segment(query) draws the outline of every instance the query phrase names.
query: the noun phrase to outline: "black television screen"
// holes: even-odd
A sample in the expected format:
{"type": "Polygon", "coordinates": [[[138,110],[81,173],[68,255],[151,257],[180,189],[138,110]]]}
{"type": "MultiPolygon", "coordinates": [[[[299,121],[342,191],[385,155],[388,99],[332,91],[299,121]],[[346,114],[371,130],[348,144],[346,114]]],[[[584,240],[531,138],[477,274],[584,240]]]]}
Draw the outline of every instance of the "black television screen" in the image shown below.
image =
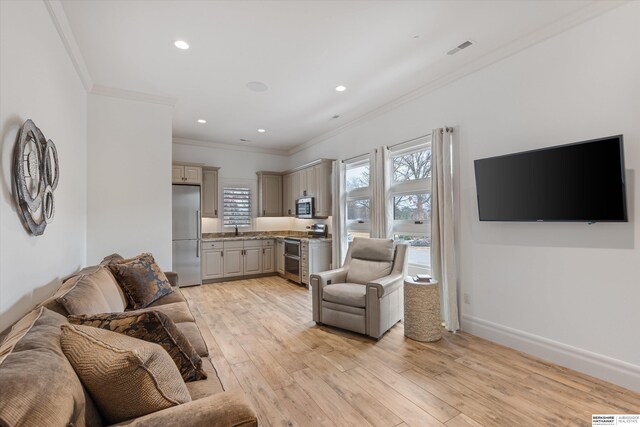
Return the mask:
{"type": "Polygon", "coordinates": [[[480,221],[526,221],[627,222],[623,136],[619,135],[594,140],[489,158],[474,160],[479,214],[480,221]]]}

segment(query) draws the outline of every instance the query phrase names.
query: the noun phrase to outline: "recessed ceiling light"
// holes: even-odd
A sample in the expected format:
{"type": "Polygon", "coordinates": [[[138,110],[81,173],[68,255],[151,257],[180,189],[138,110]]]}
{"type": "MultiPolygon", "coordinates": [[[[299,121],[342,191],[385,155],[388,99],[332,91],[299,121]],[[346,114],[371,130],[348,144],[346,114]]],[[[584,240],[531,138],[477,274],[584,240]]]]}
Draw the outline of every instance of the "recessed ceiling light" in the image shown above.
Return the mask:
{"type": "Polygon", "coordinates": [[[203,124],[207,123],[208,122],[204,119],[198,119],[197,122],[203,124]]]}
{"type": "Polygon", "coordinates": [[[182,40],[176,40],[174,43],[175,47],[176,47],[183,50],[189,49],[189,44],[186,42],[182,40]]]}
{"type": "Polygon", "coordinates": [[[265,133],[266,131],[265,129],[261,128],[260,128],[256,130],[260,133],[265,133]]]}
{"type": "Polygon", "coordinates": [[[336,91],[341,92],[345,91],[348,88],[344,87],[346,86],[340,85],[335,88],[336,91]]]}
{"type": "Polygon", "coordinates": [[[258,81],[247,82],[246,86],[250,91],[259,92],[264,92],[268,90],[268,86],[265,83],[258,81]]]}

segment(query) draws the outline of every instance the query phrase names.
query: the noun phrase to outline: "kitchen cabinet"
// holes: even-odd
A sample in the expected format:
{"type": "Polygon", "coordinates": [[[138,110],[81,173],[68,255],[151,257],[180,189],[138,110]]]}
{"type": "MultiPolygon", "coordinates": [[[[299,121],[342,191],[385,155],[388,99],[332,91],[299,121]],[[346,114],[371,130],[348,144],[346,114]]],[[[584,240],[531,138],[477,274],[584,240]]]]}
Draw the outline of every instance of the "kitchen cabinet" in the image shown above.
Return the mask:
{"type": "Polygon", "coordinates": [[[284,275],[285,270],[284,265],[284,239],[277,239],[275,245],[276,249],[275,250],[275,262],[276,270],[279,274],[284,275]]]}
{"type": "Polygon", "coordinates": [[[283,203],[282,212],[283,216],[295,216],[295,200],[293,197],[293,191],[292,184],[293,174],[287,174],[282,177],[282,195],[283,203]]]}
{"type": "Polygon", "coordinates": [[[224,267],[223,246],[222,242],[202,242],[202,279],[204,280],[222,278],[224,275],[224,267]]]}
{"type": "Polygon", "coordinates": [[[275,241],[271,239],[248,239],[246,240],[234,240],[206,241],[202,242],[202,268],[203,280],[212,280],[217,279],[222,280],[229,278],[275,273],[275,241]]]}
{"type": "Polygon", "coordinates": [[[202,217],[213,218],[218,218],[218,167],[202,167],[202,184],[201,188],[202,200],[202,217]]]}
{"type": "Polygon", "coordinates": [[[258,216],[265,217],[277,217],[282,216],[282,175],[279,173],[261,171],[257,172],[258,178],[258,216]]]}
{"type": "Polygon", "coordinates": [[[274,246],[274,240],[262,240],[262,273],[270,273],[275,271],[274,246]]]}
{"type": "Polygon", "coordinates": [[[309,279],[312,274],[332,269],[331,268],[331,257],[332,245],[330,240],[325,240],[317,241],[310,238],[309,242],[303,242],[301,245],[301,269],[302,283],[309,286],[309,279]]]}
{"type": "Polygon", "coordinates": [[[262,273],[262,242],[259,240],[254,240],[250,241],[244,241],[244,275],[249,275],[258,274],[262,273]]]}
{"type": "Polygon", "coordinates": [[[242,276],[244,273],[244,250],[242,241],[230,241],[223,243],[223,277],[227,277],[242,276]]]}
{"type": "Polygon", "coordinates": [[[327,217],[332,215],[332,193],[331,189],[332,183],[332,164],[323,162],[313,167],[314,171],[315,186],[314,191],[316,216],[321,217],[327,217]]]}
{"type": "Polygon", "coordinates": [[[332,161],[324,159],[319,162],[308,167],[293,172],[287,173],[282,177],[283,199],[283,212],[284,216],[295,216],[295,203],[296,199],[306,196],[315,198],[315,216],[320,217],[327,217],[332,215],[332,161]]]}
{"type": "Polygon", "coordinates": [[[174,163],[172,166],[172,183],[175,184],[198,184],[198,185],[202,183],[202,167],[188,164],[174,163]]]}

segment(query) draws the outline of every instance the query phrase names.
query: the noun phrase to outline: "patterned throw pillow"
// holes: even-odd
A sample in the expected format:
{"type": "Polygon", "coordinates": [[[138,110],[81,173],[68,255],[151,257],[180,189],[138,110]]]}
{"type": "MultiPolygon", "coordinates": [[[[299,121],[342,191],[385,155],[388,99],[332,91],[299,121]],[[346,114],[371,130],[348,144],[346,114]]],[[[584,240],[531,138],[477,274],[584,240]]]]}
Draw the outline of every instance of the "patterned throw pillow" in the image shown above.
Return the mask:
{"type": "Polygon", "coordinates": [[[112,424],[138,417],[191,401],[190,394],[175,365],[165,350],[158,345],[113,332],[93,327],[68,324],[63,324],[60,339],[62,350],[80,379],[94,400],[102,415],[108,423],[112,424]]]}
{"type": "Polygon", "coordinates": [[[165,275],[155,261],[152,255],[147,252],[136,257],[111,264],[108,266],[129,299],[134,309],[140,309],[148,306],[155,301],[166,295],[170,294],[173,290],[165,275]]]}
{"type": "Polygon", "coordinates": [[[158,344],[168,352],[181,374],[185,382],[201,380],[208,378],[202,367],[202,360],[188,340],[167,315],[157,311],[132,311],[123,313],[109,313],[93,315],[74,315],[68,316],[69,323],[95,327],[123,334],[146,341],[158,344]]]}

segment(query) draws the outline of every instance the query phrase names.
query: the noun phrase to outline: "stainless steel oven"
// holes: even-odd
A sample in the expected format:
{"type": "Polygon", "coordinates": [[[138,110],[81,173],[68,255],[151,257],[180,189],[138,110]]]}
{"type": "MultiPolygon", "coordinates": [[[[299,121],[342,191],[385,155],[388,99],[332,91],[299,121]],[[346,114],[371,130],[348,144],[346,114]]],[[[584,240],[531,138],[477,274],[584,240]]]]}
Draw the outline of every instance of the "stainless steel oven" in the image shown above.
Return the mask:
{"type": "Polygon", "coordinates": [[[284,242],[285,247],[284,250],[284,256],[285,270],[284,274],[286,278],[297,283],[301,283],[301,247],[300,240],[296,239],[285,239],[284,242]]]}
{"type": "Polygon", "coordinates": [[[307,197],[301,198],[296,200],[296,217],[304,219],[310,219],[314,218],[315,210],[315,201],[313,197],[307,197]]]}

